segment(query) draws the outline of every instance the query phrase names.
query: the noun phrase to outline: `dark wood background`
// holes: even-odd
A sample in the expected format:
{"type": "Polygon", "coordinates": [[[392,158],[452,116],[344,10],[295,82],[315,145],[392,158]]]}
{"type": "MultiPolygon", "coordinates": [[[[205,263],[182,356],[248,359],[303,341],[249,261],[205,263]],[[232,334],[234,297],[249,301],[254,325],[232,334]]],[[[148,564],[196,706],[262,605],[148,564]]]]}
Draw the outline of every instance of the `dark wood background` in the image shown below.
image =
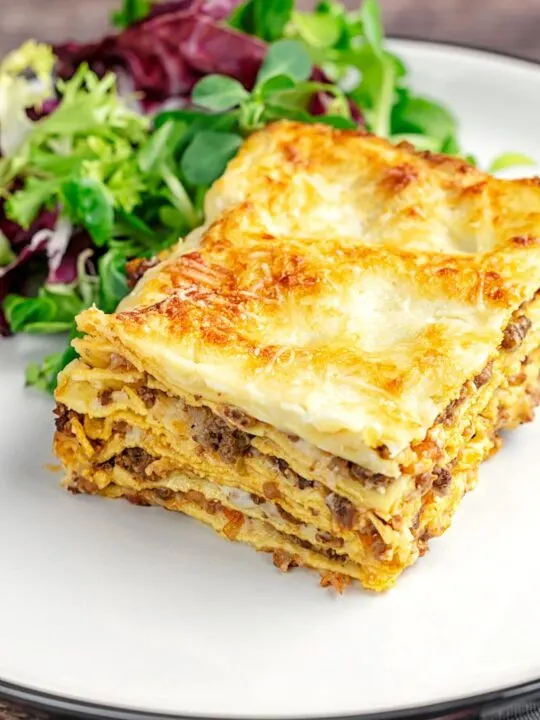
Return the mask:
{"type": "MultiPolygon", "coordinates": [[[[496,49],[540,60],[540,0],[381,0],[384,10],[387,29],[390,34],[452,41],[496,49]]],[[[69,37],[86,39],[98,36],[106,27],[109,12],[121,4],[120,0],[0,0],[0,54],[16,46],[30,35],[45,40],[60,40],[69,37]]],[[[345,4],[355,8],[360,0],[345,0],[345,4]]],[[[313,4],[310,0],[300,0],[299,5],[309,6],[313,4]]]]}
{"type": "MultiPolygon", "coordinates": [[[[388,34],[457,42],[507,52],[540,61],[540,0],[381,0],[388,34]]],[[[109,13],[121,4],[120,0],[0,0],[0,56],[31,36],[41,40],[56,41],[70,38],[87,39],[98,37],[107,29],[109,13]]],[[[37,715],[0,703],[0,720],[37,720],[37,715]]],[[[345,0],[346,5],[358,7],[358,0],[345,0]]],[[[305,0],[298,5],[308,7],[313,3],[305,0]]]]}

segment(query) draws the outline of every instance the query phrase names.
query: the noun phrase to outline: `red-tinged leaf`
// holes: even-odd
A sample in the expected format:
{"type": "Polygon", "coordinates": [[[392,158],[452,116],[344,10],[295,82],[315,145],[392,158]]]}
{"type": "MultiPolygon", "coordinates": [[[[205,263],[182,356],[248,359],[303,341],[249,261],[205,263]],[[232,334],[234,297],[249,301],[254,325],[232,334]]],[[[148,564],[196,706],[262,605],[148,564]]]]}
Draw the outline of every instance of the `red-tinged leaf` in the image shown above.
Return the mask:
{"type": "MultiPolygon", "coordinates": [[[[81,63],[86,62],[100,75],[111,69],[119,73],[122,85],[142,94],[143,110],[153,111],[165,104],[184,105],[190,101],[192,87],[203,77],[210,74],[226,75],[239,81],[244,87],[251,89],[269,47],[260,39],[233,29],[222,22],[240,2],[235,0],[177,0],[155,5],[147,18],[115,35],[111,35],[96,43],[90,44],[69,43],[55,47],[59,60],[59,74],[65,78],[70,77],[81,63]]],[[[312,114],[325,114],[325,101],[323,97],[314,99],[312,114]]],[[[351,103],[351,114],[360,127],[364,125],[359,108],[351,103]]],[[[324,81],[328,79],[316,68],[312,79],[324,81]]]]}
{"type": "Polygon", "coordinates": [[[27,231],[5,218],[0,204],[0,231],[5,235],[16,258],[8,265],[0,268],[0,336],[10,335],[9,327],[1,308],[4,298],[11,293],[16,293],[24,296],[34,294],[37,288],[45,281],[49,284],[70,284],[78,278],[78,258],[83,251],[91,246],[90,238],[86,232],[66,233],[64,238],[54,232],[58,224],[57,212],[43,211],[27,231]]]}
{"type": "Polygon", "coordinates": [[[55,47],[59,60],[59,74],[66,78],[71,76],[82,62],[87,62],[99,75],[109,70],[124,70],[133,84],[133,89],[143,94],[143,105],[146,110],[152,110],[166,102],[188,100],[192,88],[201,77],[212,72],[234,77],[247,87],[251,87],[267,48],[262,41],[239,33],[218,22],[238,3],[221,1],[179,0],[156,5],[148,18],[115,35],[111,35],[96,43],[88,44],[69,43],[55,47]]]}

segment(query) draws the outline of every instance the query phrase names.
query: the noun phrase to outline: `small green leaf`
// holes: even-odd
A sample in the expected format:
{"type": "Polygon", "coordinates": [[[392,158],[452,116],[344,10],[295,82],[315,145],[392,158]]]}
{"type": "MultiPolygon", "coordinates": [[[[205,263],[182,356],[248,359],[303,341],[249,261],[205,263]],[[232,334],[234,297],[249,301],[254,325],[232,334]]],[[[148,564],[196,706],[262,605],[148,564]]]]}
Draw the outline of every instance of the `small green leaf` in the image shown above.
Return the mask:
{"type": "Polygon", "coordinates": [[[113,313],[119,302],[128,292],[125,269],[126,259],[122,254],[114,250],[109,250],[98,260],[98,269],[100,280],[100,295],[99,304],[101,309],[108,313],[113,313]]]}
{"type": "Polygon", "coordinates": [[[443,140],[440,152],[444,154],[452,155],[452,156],[461,154],[461,149],[456,136],[453,132],[443,140]]]}
{"type": "Polygon", "coordinates": [[[55,313],[54,303],[46,298],[27,298],[16,295],[8,295],[5,299],[3,305],[3,309],[12,332],[16,333],[25,331],[28,326],[37,323],[47,323],[53,320],[55,313]]]}
{"type": "Polygon", "coordinates": [[[343,31],[343,25],[340,18],[328,13],[307,13],[295,12],[293,16],[293,25],[301,38],[309,46],[323,49],[333,47],[338,41],[343,31]]]}
{"type": "Polygon", "coordinates": [[[63,322],[70,322],[83,308],[83,304],[81,299],[75,289],[72,285],[66,285],[56,284],[54,285],[48,285],[40,289],[39,294],[40,299],[46,298],[54,303],[55,309],[55,320],[63,322]]]}
{"type": "Polygon", "coordinates": [[[35,334],[49,334],[62,332],[68,330],[71,326],[74,318],[84,307],[80,298],[72,286],[60,285],[41,287],[37,297],[25,297],[17,295],[8,295],[4,301],[4,311],[12,332],[23,332],[35,334]]]}
{"type": "Polygon", "coordinates": [[[21,225],[24,229],[28,229],[44,205],[58,192],[59,187],[59,183],[58,179],[44,180],[30,176],[25,183],[24,187],[10,195],[6,203],[6,213],[8,218],[21,225]]]}
{"type": "Polygon", "coordinates": [[[535,166],[537,163],[530,157],[524,154],[515,152],[506,152],[496,157],[489,166],[488,173],[494,173],[513,167],[535,166]]]}
{"type": "Polygon", "coordinates": [[[383,56],[381,67],[381,86],[380,93],[375,103],[374,110],[374,132],[383,137],[389,136],[391,125],[391,116],[395,84],[395,64],[388,58],[383,56]]]}
{"type": "Polygon", "coordinates": [[[396,80],[402,80],[406,77],[408,72],[406,66],[402,60],[397,56],[391,53],[386,52],[386,56],[393,62],[395,70],[396,80]]]}
{"type": "Polygon", "coordinates": [[[81,335],[73,323],[69,336],[70,343],[63,353],[53,355],[46,357],[41,369],[48,377],[48,384],[47,389],[51,394],[55,391],[57,384],[57,378],[59,373],[71,362],[78,357],[78,353],[71,345],[71,340],[81,335]]]}
{"type": "Polygon", "coordinates": [[[274,106],[295,109],[307,110],[314,96],[320,92],[326,91],[327,85],[322,83],[305,81],[307,82],[294,83],[292,87],[283,90],[266,99],[268,104],[274,106]]]}
{"type": "Polygon", "coordinates": [[[192,96],[192,101],[194,104],[215,112],[223,112],[231,109],[237,106],[244,100],[249,97],[249,94],[240,82],[232,78],[226,76],[213,74],[215,75],[208,75],[199,81],[193,89],[192,96]]]}
{"type": "Polygon", "coordinates": [[[273,122],[279,120],[284,119],[311,124],[319,121],[319,118],[311,115],[311,114],[304,110],[286,107],[281,107],[278,105],[270,105],[265,108],[264,116],[263,119],[265,123],[273,122]]]}
{"type": "Polygon", "coordinates": [[[242,138],[238,135],[230,133],[221,133],[210,131],[202,131],[196,135],[182,156],[181,168],[185,178],[192,185],[209,185],[222,175],[228,162],[236,153],[242,143],[242,138]]]}
{"type": "Polygon", "coordinates": [[[167,188],[167,192],[163,194],[169,201],[182,215],[185,219],[187,226],[191,228],[196,226],[200,219],[195,209],[187,191],[180,179],[167,167],[163,170],[163,179],[167,188]]]}
{"type": "Polygon", "coordinates": [[[271,105],[266,108],[264,118],[265,122],[271,122],[283,119],[287,119],[308,124],[324,124],[335,128],[347,130],[358,129],[355,122],[345,117],[333,115],[312,115],[308,112],[299,108],[289,107],[281,107],[277,105],[271,105]]]}
{"type": "Polygon", "coordinates": [[[155,232],[144,220],[133,213],[126,213],[120,210],[117,215],[114,231],[114,237],[123,237],[127,236],[134,239],[144,245],[152,243],[156,236],[155,232]]]}
{"type": "Polygon", "coordinates": [[[104,246],[113,234],[114,213],[112,204],[105,188],[98,180],[91,178],[81,178],[66,181],[62,186],[62,193],[66,211],[71,220],[87,229],[97,246],[104,246]]]}
{"type": "Polygon", "coordinates": [[[286,26],[291,18],[294,4],[294,0],[248,0],[237,7],[228,19],[228,23],[232,27],[248,34],[255,35],[268,42],[272,42],[283,37],[286,26]]]}
{"type": "Polygon", "coordinates": [[[264,124],[265,103],[258,100],[253,100],[244,103],[240,109],[239,124],[239,128],[243,134],[249,134],[263,127],[265,123],[264,124]]]}
{"type": "Polygon", "coordinates": [[[76,285],[77,293],[80,298],[81,308],[72,314],[74,315],[84,308],[89,307],[98,301],[99,289],[99,277],[95,276],[93,265],[91,268],[92,272],[89,272],[87,265],[89,260],[94,254],[92,250],[88,249],[80,254],[77,259],[77,274],[78,276],[76,285]]]}
{"type": "Polygon", "coordinates": [[[320,82],[306,81],[307,82],[298,83],[291,88],[276,93],[266,100],[269,106],[309,111],[310,106],[313,99],[317,94],[323,93],[329,96],[328,111],[329,115],[339,115],[348,118],[350,117],[350,109],[346,96],[338,86],[320,82]]]}
{"type": "Polygon", "coordinates": [[[277,76],[286,76],[297,82],[305,81],[310,77],[312,70],[312,66],[308,53],[299,42],[292,40],[281,40],[270,46],[257,78],[257,86],[261,85],[271,78],[277,76]]]}
{"type": "Polygon", "coordinates": [[[377,56],[382,57],[384,49],[383,44],[384,34],[381,15],[381,9],[378,0],[364,0],[363,4],[360,11],[360,17],[362,24],[364,36],[367,42],[377,56]]]}
{"type": "Polygon", "coordinates": [[[50,378],[51,370],[59,364],[62,353],[56,353],[46,357],[41,365],[37,363],[30,363],[27,367],[25,373],[25,383],[26,387],[33,387],[43,392],[49,391],[50,378]]]}
{"type": "Polygon", "coordinates": [[[342,3],[338,0],[320,0],[316,5],[316,11],[334,16],[344,15],[345,9],[342,3]]]}
{"type": "Polygon", "coordinates": [[[394,134],[409,133],[415,133],[424,134],[444,140],[450,136],[455,136],[457,128],[456,119],[450,111],[440,104],[422,97],[406,94],[394,108],[392,115],[392,126],[394,134]]]}
{"type": "Polygon", "coordinates": [[[41,390],[46,390],[46,382],[42,382],[42,379],[40,371],[40,366],[36,363],[30,363],[27,367],[25,373],[25,384],[28,388],[34,386],[41,390]]]}
{"type": "Polygon", "coordinates": [[[133,24],[142,20],[147,17],[150,12],[154,0],[123,0],[123,4],[122,9],[112,14],[112,21],[115,26],[121,29],[127,28],[133,24]]]}
{"type": "Polygon", "coordinates": [[[295,81],[285,75],[277,75],[270,78],[258,87],[257,91],[263,99],[267,99],[276,93],[291,89],[295,87],[295,81]]]}
{"type": "Polygon", "coordinates": [[[294,4],[294,0],[254,0],[254,4],[253,15],[255,27],[255,34],[268,42],[272,42],[278,40],[283,37],[284,30],[292,15],[294,4]]]}
{"type": "Polygon", "coordinates": [[[355,66],[362,71],[362,79],[360,85],[350,94],[352,99],[364,110],[369,128],[372,132],[383,137],[388,137],[392,130],[397,133],[402,131],[394,128],[391,121],[396,85],[396,67],[392,57],[385,53],[379,58],[370,47],[365,46],[350,56],[355,66]]]}
{"type": "Polygon", "coordinates": [[[159,209],[159,219],[162,224],[176,231],[178,235],[190,229],[186,225],[186,218],[178,209],[170,205],[165,205],[159,209]]]}
{"type": "Polygon", "coordinates": [[[195,124],[200,127],[205,127],[216,122],[216,115],[210,114],[206,111],[190,109],[177,109],[173,110],[167,110],[157,114],[154,119],[154,125],[157,130],[164,124],[171,121],[182,123],[187,127],[195,124]]]}
{"type": "MultiPolygon", "coordinates": [[[[64,352],[55,353],[45,357],[41,364],[31,363],[27,366],[25,376],[25,382],[27,387],[33,387],[42,391],[52,393],[56,389],[57,381],[57,376],[71,361],[77,357],[76,351],[69,345],[64,352]]],[[[75,326],[71,326],[70,338],[71,340],[76,334],[75,326]]]]}
{"type": "Polygon", "coordinates": [[[256,35],[254,15],[254,0],[247,0],[247,1],[238,5],[229,17],[227,21],[230,27],[245,33],[252,35],[256,35]]]}
{"type": "Polygon", "coordinates": [[[9,242],[7,238],[1,230],[0,233],[0,268],[9,265],[16,258],[15,254],[12,250],[9,242]]]}
{"type": "Polygon", "coordinates": [[[313,122],[324,124],[342,130],[357,130],[358,128],[357,124],[351,119],[338,115],[324,115],[320,116],[313,116],[313,122]]]}
{"type": "Polygon", "coordinates": [[[165,123],[172,121],[177,128],[175,140],[175,157],[178,158],[197,133],[203,130],[210,130],[222,132],[235,132],[238,128],[239,111],[235,110],[223,113],[212,113],[205,110],[180,109],[163,112],[157,115],[154,121],[155,126],[158,130],[165,123]]]}
{"type": "Polygon", "coordinates": [[[169,160],[173,154],[178,140],[183,133],[183,129],[176,123],[170,120],[162,125],[152,133],[147,141],[142,147],[138,156],[138,166],[142,173],[149,174],[159,172],[163,164],[169,160]]]}

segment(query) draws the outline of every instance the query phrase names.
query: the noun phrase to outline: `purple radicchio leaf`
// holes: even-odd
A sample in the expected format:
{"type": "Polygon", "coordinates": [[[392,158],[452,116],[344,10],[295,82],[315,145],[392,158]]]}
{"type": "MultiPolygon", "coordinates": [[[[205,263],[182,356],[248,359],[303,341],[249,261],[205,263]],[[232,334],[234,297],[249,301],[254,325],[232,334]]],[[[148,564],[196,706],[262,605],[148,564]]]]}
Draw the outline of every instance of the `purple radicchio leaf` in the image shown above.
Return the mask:
{"type": "MultiPolygon", "coordinates": [[[[142,95],[142,109],[147,112],[189,104],[192,87],[206,74],[222,74],[236,79],[249,89],[253,87],[259,69],[267,51],[267,44],[260,39],[228,27],[223,21],[239,3],[238,0],[176,0],[155,5],[147,18],[115,35],[109,35],[97,43],[81,44],[73,42],[57,46],[55,50],[59,58],[58,71],[61,77],[69,78],[81,63],[86,62],[100,75],[111,70],[117,73],[122,91],[136,91],[142,95]]],[[[320,92],[313,100],[311,114],[325,114],[329,98],[320,92]]],[[[358,107],[350,103],[352,116],[359,126],[364,125],[358,107]]],[[[312,75],[314,80],[329,81],[317,67],[312,75]]]]}
{"type": "MultiPolygon", "coordinates": [[[[48,284],[70,284],[76,281],[78,276],[78,259],[81,253],[91,246],[91,239],[85,231],[73,232],[71,224],[63,219],[58,219],[57,213],[48,211],[42,213],[27,231],[3,217],[0,221],[0,228],[7,238],[16,257],[10,264],[0,269],[0,306],[8,293],[16,293],[27,296],[33,295],[44,282],[48,284]]],[[[0,335],[10,335],[6,319],[0,307],[0,335]]]]}
{"type": "Polygon", "coordinates": [[[109,35],[99,42],[87,44],[70,43],[56,46],[55,50],[59,60],[58,72],[61,77],[69,78],[81,63],[87,62],[94,71],[101,75],[110,70],[122,70],[131,78],[133,89],[143,95],[142,104],[146,111],[154,110],[166,102],[176,101],[186,103],[193,87],[202,76],[208,73],[220,73],[235,77],[248,86],[252,85],[265,52],[265,44],[259,40],[232,30],[217,20],[233,8],[235,3],[202,2],[198,0],[180,0],[155,6],[149,17],[115,35],[109,35]]]}

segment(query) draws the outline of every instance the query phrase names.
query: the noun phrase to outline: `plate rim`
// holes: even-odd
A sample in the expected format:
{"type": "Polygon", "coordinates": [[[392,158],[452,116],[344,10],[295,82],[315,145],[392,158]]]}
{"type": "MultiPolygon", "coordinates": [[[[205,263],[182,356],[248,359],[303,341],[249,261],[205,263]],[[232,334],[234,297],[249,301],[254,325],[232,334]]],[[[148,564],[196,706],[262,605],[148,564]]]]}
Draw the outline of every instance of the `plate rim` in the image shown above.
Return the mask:
{"type": "MultiPolygon", "coordinates": [[[[106,720],[234,720],[228,716],[190,715],[152,712],[82,700],[43,691],[19,684],[6,681],[0,677],[0,701],[14,701],[43,712],[61,713],[80,718],[96,718],[106,720]]],[[[462,718],[472,717],[471,713],[479,710],[502,709],[519,701],[523,702],[540,699],[540,677],[531,680],[486,692],[425,705],[411,706],[399,709],[367,713],[325,716],[330,720],[435,720],[451,713],[467,713],[462,718]]],[[[483,46],[441,39],[430,39],[409,35],[399,35],[391,34],[387,39],[436,48],[446,48],[470,52],[475,55],[510,60],[540,72],[540,61],[512,53],[483,46]]],[[[304,720],[321,720],[322,716],[305,716],[304,720]]],[[[275,720],[289,720],[288,716],[281,716],[275,720]]],[[[295,716],[293,720],[302,720],[295,716]]]]}
{"type": "MultiPolygon", "coordinates": [[[[534,680],[477,695],[434,703],[428,705],[364,714],[325,716],[330,720],[442,720],[452,714],[452,717],[471,718],[476,711],[501,710],[511,706],[518,701],[523,702],[540,699],[540,678],[534,680]]],[[[212,715],[183,715],[164,713],[155,713],[141,710],[111,706],[48,693],[23,686],[6,682],[0,679],[0,700],[14,701],[42,712],[59,713],[78,718],[96,718],[100,720],[231,720],[227,717],[212,715]]],[[[306,716],[305,720],[323,720],[324,717],[306,716]]],[[[284,716],[278,720],[299,720],[284,716]]]]}

